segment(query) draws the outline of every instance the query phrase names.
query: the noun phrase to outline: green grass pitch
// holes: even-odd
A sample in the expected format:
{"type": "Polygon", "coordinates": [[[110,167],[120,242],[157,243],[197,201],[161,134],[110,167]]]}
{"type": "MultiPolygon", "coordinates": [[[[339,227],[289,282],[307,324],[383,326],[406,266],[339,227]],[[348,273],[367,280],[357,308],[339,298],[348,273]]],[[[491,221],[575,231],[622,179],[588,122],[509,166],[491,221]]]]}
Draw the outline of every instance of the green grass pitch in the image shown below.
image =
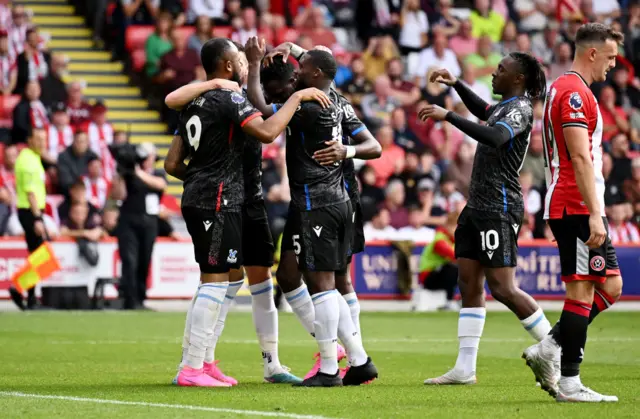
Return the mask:
{"type": "MultiPolygon", "coordinates": [[[[179,313],[122,313],[100,312],[81,313],[42,312],[23,314],[0,314],[0,415],[5,418],[182,418],[209,417],[224,418],[247,417],[332,418],[582,418],[640,418],[640,313],[611,312],[601,315],[590,329],[582,376],[584,383],[599,391],[620,397],[618,404],[580,405],[558,404],[538,388],[519,355],[532,341],[511,313],[489,313],[480,347],[477,385],[462,387],[425,387],[422,380],[443,373],[454,364],[457,351],[457,314],[363,313],[362,322],[365,346],[379,368],[380,378],[371,385],[354,388],[308,389],[262,383],[262,356],[256,342],[250,313],[230,313],[217,353],[223,370],[240,380],[240,386],[230,389],[180,388],[170,385],[179,359],[184,315],[179,313]]],[[[302,376],[311,367],[315,344],[290,313],[280,315],[280,359],[297,374],[302,376]]],[[[548,313],[550,319],[556,320],[558,313],[548,313]]]]}

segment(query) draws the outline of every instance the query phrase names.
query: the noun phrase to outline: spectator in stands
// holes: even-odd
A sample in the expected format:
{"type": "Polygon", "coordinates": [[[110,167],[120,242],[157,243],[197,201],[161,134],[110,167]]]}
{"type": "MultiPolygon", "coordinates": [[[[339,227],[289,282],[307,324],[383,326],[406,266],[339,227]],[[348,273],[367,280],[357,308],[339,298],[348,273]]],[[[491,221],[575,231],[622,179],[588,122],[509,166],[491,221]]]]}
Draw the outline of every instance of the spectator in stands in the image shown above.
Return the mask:
{"type": "Polygon", "coordinates": [[[156,22],[155,32],[151,34],[145,43],[145,55],[146,57],[145,70],[147,77],[153,77],[157,75],[160,70],[160,59],[173,48],[171,37],[173,29],[173,18],[168,12],[162,12],[159,16],[156,22]]]}
{"type": "Polygon", "coordinates": [[[612,170],[609,181],[619,186],[623,184],[624,180],[632,178],[631,169],[631,160],[629,157],[629,142],[627,136],[621,133],[614,136],[611,140],[611,144],[612,170]]]}
{"type": "Polygon", "coordinates": [[[58,158],[58,172],[60,192],[64,195],[68,195],[70,187],[78,180],[88,172],[88,163],[92,160],[97,158],[96,154],[89,149],[89,145],[88,136],[86,132],[79,130],[75,132],[73,144],[60,154],[58,158]]]}
{"type": "MultiPolygon", "coordinates": [[[[241,23],[240,27],[235,29],[231,36],[232,40],[241,44],[241,45],[245,45],[249,38],[253,37],[258,35],[257,24],[257,14],[255,9],[251,7],[245,7],[242,11],[241,23]]],[[[329,44],[330,47],[333,44],[329,44]]]]}
{"type": "Polygon", "coordinates": [[[465,141],[460,146],[456,157],[447,168],[447,177],[455,182],[456,186],[456,190],[460,191],[465,197],[468,197],[470,179],[472,170],[475,151],[475,146],[473,143],[465,141]]]}
{"type": "Polygon", "coordinates": [[[436,29],[443,34],[448,37],[458,34],[461,23],[451,12],[452,6],[452,0],[440,0],[436,2],[436,6],[433,12],[427,12],[429,20],[433,32],[436,29]]]}
{"type": "Polygon", "coordinates": [[[2,166],[0,166],[0,236],[3,236],[7,231],[10,217],[15,213],[16,197],[15,186],[15,171],[14,173],[15,164],[18,154],[18,150],[16,146],[7,146],[4,151],[2,166]]]}
{"type": "Polygon", "coordinates": [[[374,92],[363,97],[361,104],[362,112],[367,125],[379,126],[385,124],[389,124],[391,119],[391,112],[396,108],[402,104],[392,96],[391,83],[389,79],[386,75],[380,75],[375,81],[374,88],[374,92]]]}
{"type": "Polygon", "coordinates": [[[38,81],[29,81],[25,88],[21,100],[16,106],[13,111],[12,143],[14,144],[26,142],[29,133],[32,127],[37,128],[45,128],[49,122],[46,109],[40,100],[41,90],[38,81]]]}
{"type": "MultiPolygon", "coordinates": [[[[466,61],[462,66],[462,81],[468,85],[475,94],[488,103],[492,103],[492,94],[491,90],[487,85],[476,78],[476,67],[472,64],[466,61]]],[[[457,93],[455,89],[451,89],[452,104],[455,105],[462,102],[461,98],[457,93]]]]}
{"type": "Polygon", "coordinates": [[[92,205],[100,211],[104,210],[109,193],[110,185],[110,181],[103,173],[102,163],[98,157],[99,156],[92,156],[88,163],[87,174],[81,178],[86,186],[87,199],[92,205]]]}
{"type": "Polygon", "coordinates": [[[400,25],[401,27],[399,39],[399,44],[400,50],[403,55],[420,52],[426,45],[428,41],[429,24],[426,13],[420,8],[420,0],[405,0],[400,15],[400,25]]]}
{"type": "Polygon", "coordinates": [[[419,158],[417,153],[413,151],[405,153],[404,171],[391,176],[390,180],[400,180],[404,186],[405,196],[404,205],[407,206],[418,203],[417,189],[417,185],[423,175],[419,165],[419,158]]]}
{"type": "Polygon", "coordinates": [[[460,32],[451,38],[449,42],[449,46],[455,53],[460,61],[464,61],[465,57],[477,51],[477,39],[472,36],[472,28],[470,20],[463,20],[460,25],[460,32]]]}
{"type": "Polygon", "coordinates": [[[637,62],[640,57],[640,2],[637,0],[633,0],[628,6],[628,11],[621,19],[623,23],[626,43],[624,44],[628,46],[625,56],[635,62],[637,62]]]}
{"type": "Polygon", "coordinates": [[[535,225],[533,216],[529,214],[525,214],[523,218],[522,223],[518,232],[518,240],[532,240],[535,238],[533,229],[535,225]]]}
{"type": "Polygon", "coordinates": [[[446,304],[440,309],[447,310],[451,310],[456,309],[454,298],[457,285],[458,275],[458,268],[456,262],[454,247],[455,239],[454,235],[457,224],[458,212],[452,212],[447,216],[447,221],[442,227],[438,228],[432,241],[424,248],[420,258],[419,269],[419,283],[427,290],[446,290],[446,304]]]}
{"type": "Polygon", "coordinates": [[[67,90],[68,94],[67,109],[70,116],[70,122],[74,129],[79,129],[89,122],[91,117],[91,106],[84,98],[83,91],[85,87],[84,83],[77,81],[69,83],[67,90]]]}
{"type": "Polygon", "coordinates": [[[525,171],[521,171],[520,177],[520,181],[524,204],[525,216],[529,216],[535,217],[543,208],[542,196],[533,183],[533,175],[529,172],[525,171]]]}
{"type": "Polygon", "coordinates": [[[320,7],[312,5],[303,10],[295,19],[294,26],[303,30],[306,35],[310,37],[314,46],[321,45],[331,48],[338,42],[331,28],[326,28],[324,10],[320,7]]]}
{"type": "Polygon", "coordinates": [[[394,240],[397,232],[395,228],[390,225],[390,213],[386,208],[382,207],[383,208],[377,208],[373,215],[370,222],[366,222],[363,228],[364,235],[366,241],[387,240],[394,240]]]}
{"type": "Polygon", "coordinates": [[[530,142],[529,148],[525,157],[522,170],[531,174],[532,178],[532,184],[536,186],[540,186],[545,184],[545,161],[543,153],[544,151],[542,134],[539,130],[535,132],[532,132],[530,142]]]}
{"type": "Polygon", "coordinates": [[[554,80],[562,75],[571,68],[573,57],[570,45],[566,41],[561,43],[557,44],[554,55],[553,60],[549,66],[549,79],[554,80]]]}
{"type": "MultiPolygon", "coordinates": [[[[624,180],[623,189],[625,200],[631,203],[634,207],[634,212],[637,217],[640,213],[640,157],[635,157],[632,161],[632,178],[624,180]]],[[[603,165],[604,167],[604,160],[603,165]]]]}
{"type": "Polygon", "coordinates": [[[67,91],[67,87],[63,79],[67,66],[67,61],[64,55],[53,53],[51,56],[51,61],[50,70],[45,78],[41,81],[42,93],[41,100],[47,109],[51,109],[54,104],[60,102],[66,103],[68,99],[67,91]]]}
{"type": "Polygon", "coordinates": [[[382,156],[378,159],[367,161],[367,165],[371,166],[374,170],[376,177],[376,186],[384,188],[391,175],[402,172],[404,168],[404,163],[405,157],[404,150],[398,146],[394,144],[393,131],[389,125],[383,125],[376,131],[376,138],[380,142],[382,149],[382,156]]]}
{"type": "Polygon", "coordinates": [[[456,55],[452,50],[447,47],[448,42],[446,36],[440,32],[436,32],[433,36],[433,46],[425,49],[420,54],[419,62],[414,71],[411,75],[414,77],[414,83],[419,86],[424,87],[427,82],[426,75],[429,69],[433,67],[438,68],[445,68],[449,70],[453,76],[459,77],[461,72],[456,55]]]}
{"type": "Polygon", "coordinates": [[[47,136],[47,145],[46,149],[41,155],[42,159],[46,161],[50,164],[56,164],[58,156],[73,143],[74,133],[69,121],[70,121],[66,106],[63,102],[59,102],[53,106],[51,118],[51,124],[48,125],[47,136]]]}
{"type": "Polygon", "coordinates": [[[418,200],[423,212],[424,222],[427,226],[441,226],[446,220],[446,216],[443,209],[436,205],[435,199],[436,183],[431,177],[424,177],[419,181],[417,189],[418,189],[418,200]]]}
{"type": "Polygon", "coordinates": [[[120,131],[114,131],[113,140],[114,144],[124,144],[129,142],[129,137],[127,132],[118,130],[120,131]]]}
{"type": "Polygon", "coordinates": [[[366,50],[362,53],[362,58],[364,65],[364,75],[368,80],[373,82],[381,75],[386,73],[388,62],[394,58],[399,57],[399,53],[393,39],[389,36],[383,37],[373,37],[369,39],[369,43],[366,50]]]}
{"type": "Polygon", "coordinates": [[[488,89],[492,90],[491,82],[492,78],[491,74],[496,69],[502,58],[498,53],[494,52],[491,38],[488,36],[479,37],[477,53],[471,54],[465,59],[465,63],[475,65],[477,79],[486,85],[488,89]]]}
{"type": "Polygon", "coordinates": [[[616,99],[616,106],[620,106],[625,111],[629,117],[629,122],[632,128],[637,130],[640,129],[640,89],[635,85],[630,82],[629,75],[629,70],[624,66],[620,66],[614,71],[612,79],[612,87],[615,91],[616,99]]]}
{"type": "Polygon", "coordinates": [[[190,0],[188,3],[188,8],[187,21],[191,23],[195,21],[200,16],[205,16],[210,19],[223,20],[225,19],[225,0],[190,0]]]}
{"type": "Polygon", "coordinates": [[[548,1],[538,0],[515,0],[514,7],[516,9],[519,19],[519,29],[523,32],[535,32],[542,31],[547,24],[547,16],[552,12],[548,1]]]}
{"type": "Polygon", "coordinates": [[[97,101],[92,108],[92,120],[84,129],[88,134],[90,148],[100,159],[102,163],[102,170],[105,177],[110,180],[115,173],[116,168],[116,164],[115,160],[108,149],[108,146],[114,143],[114,130],[111,124],[107,120],[107,109],[102,101],[97,101]]]}
{"type": "Polygon", "coordinates": [[[269,9],[270,13],[274,15],[278,15],[282,16],[286,18],[286,25],[292,26],[294,22],[299,13],[307,8],[311,5],[311,0],[269,0],[269,9]]]}
{"type": "Polygon", "coordinates": [[[358,176],[360,181],[359,183],[361,188],[361,204],[363,208],[363,217],[365,221],[370,219],[378,205],[384,201],[384,190],[376,185],[376,175],[374,169],[371,167],[366,165],[361,168],[358,176]]]}
{"type": "MultiPolygon", "coordinates": [[[[518,52],[518,47],[517,43],[518,31],[515,22],[510,20],[505,25],[503,29],[502,37],[500,43],[496,45],[496,52],[499,52],[502,56],[507,55],[513,52],[518,52]]],[[[472,53],[476,51],[474,50],[472,53]]]]}
{"type": "Polygon", "coordinates": [[[387,65],[387,75],[391,83],[390,90],[391,96],[397,99],[401,106],[409,107],[415,104],[420,98],[420,89],[414,84],[403,79],[405,71],[403,61],[399,58],[392,58],[387,65]]]}
{"type": "Polygon", "coordinates": [[[71,205],[68,218],[61,222],[60,235],[63,236],[79,239],[85,239],[93,242],[97,242],[104,236],[105,232],[101,226],[95,222],[95,218],[89,216],[89,211],[88,204],[78,202],[71,205]]]}
{"type": "Polygon", "coordinates": [[[613,243],[636,243],[640,242],[640,232],[637,226],[630,221],[632,214],[631,204],[622,202],[619,202],[612,206],[610,213],[609,235],[613,243]]]}
{"type": "Polygon", "coordinates": [[[193,50],[200,54],[201,49],[205,42],[212,38],[212,27],[211,20],[208,16],[204,15],[200,15],[196,20],[195,25],[195,32],[189,37],[188,42],[188,47],[193,50]]]}
{"type": "Polygon", "coordinates": [[[428,81],[433,71],[438,70],[436,67],[428,67],[426,74],[426,82],[421,92],[421,98],[430,104],[434,104],[447,109],[452,109],[452,104],[450,93],[453,89],[441,83],[433,82],[428,81]]]}
{"type": "Polygon", "coordinates": [[[440,180],[440,186],[439,191],[435,194],[433,206],[441,209],[442,213],[448,213],[453,211],[457,208],[458,204],[464,202],[465,199],[461,192],[456,190],[456,182],[452,179],[444,175],[440,180]]]}
{"type": "Polygon", "coordinates": [[[365,76],[364,70],[365,66],[363,60],[360,58],[355,58],[351,64],[353,75],[351,80],[345,85],[340,86],[345,95],[354,106],[359,106],[363,96],[373,92],[373,85],[365,76]]]}
{"type": "Polygon", "coordinates": [[[516,43],[517,51],[525,53],[532,54],[531,47],[531,40],[528,34],[524,33],[518,34],[518,35],[516,39],[516,43]]]}
{"type": "Polygon", "coordinates": [[[3,96],[10,96],[16,87],[17,79],[17,64],[15,60],[10,54],[8,33],[6,29],[0,28],[0,89],[3,96]]]}
{"type": "Polygon", "coordinates": [[[58,215],[61,223],[65,223],[70,218],[71,206],[78,204],[85,205],[88,210],[88,217],[92,222],[97,224],[100,223],[100,212],[88,199],[88,194],[85,182],[79,178],[69,187],[69,193],[61,204],[57,208],[58,215]]]}
{"type": "Polygon", "coordinates": [[[552,62],[556,50],[556,46],[562,39],[559,33],[559,29],[560,25],[557,21],[553,20],[549,21],[543,32],[533,36],[532,41],[532,51],[534,55],[542,60],[543,62],[548,64],[552,62]]]}
{"type": "Polygon", "coordinates": [[[26,32],[26,41],[24,50],[17,58],[17,69],[18,73],[15,94],[21,94],[29,81],[36,81],[41,82],[48,75],[51,57],[49,53],[40,49],[39,44],[39,36],[37,28],[31,27],[26,32]]]}
{"type": "MultiPolygon", "coordinates": [[[[595,1],[591,1],[592,10],[595,16],[595,18],[598,22],[602,22],[606,24],[611,24],[613,19],[617,19],[621,16],[620,5],[617,1],[595,1]]],[[[583,4],[585,1],[583,0],[583,4]]]]}
{"type": "Polygon", "coordinates": [[[351,69],[351,54],[347,53],[342,47],[334,49],[333,54],[335,58],[338,65],[336,75],[334,79],[336,86],[342,86],[351,81],[353,77],[353,73],[351,69]]]}
{"type": "Polygon", "coordinates": [[[611,180],[611,175],[613,168],[613,160],[610,154],[606,153],[603,153],[603,163],[602,167],[603,177],[605,181],[604,204],[605,202],[605,212],[609,214],[611,206],[618,202],[622,202],[625,200],[625,196],[623,192],[623,188],[617,183],[611,180]]]}
{"type": "Polygon", "coordinates": [[[399,241],[424,242],[429,242],[433,238],[434,230],[424,225],[424,215],[421,207],[416,204],[408,206],[408,225],[403,227],[398,230],[394,238],[399,241]]]}
{"type": "Polygon", "coordinates": [[[437,162],[432,152],[426,149],[420,156],[420,164],[421,172],[427,177],[431,178],[435,182],[439,182],[442,176],[441,168],[436,164],[437,162]]]}
{"type": "Polygon", "coordinates": [[[10,28],[12,24],[11,11],[10,5],[8,5],[8,0],[2,0],[0,3],[0,28],[6,29],[10,28]]]}
{"type": "Polygon", "coordinates": [[[14,3],[12,10],[12,25],[7,28],[9,32],[10,49],[12,57],[16,57],[24,51],[26,40],[26,33],[29,26],[29,20],[26,12],[24,6],[18,3],[14,3]]]}
{"type": "Polygon", "coordinates": [[[621,106],[616,106],[616,98],[614,89],[610,86],[607,85],[602,88],[598,99],[603,126],[602,138],[603,142],[607,142],[614,136],[620,133],[629,134],[630,132],[630,128],[627,114],[621,106]]]}
{"type": "Polygon", "coordinates": [[[389,181],[385,191],[385,200],[382,206],[389,211],[390,219],[390,225],[396,229],[404,227],[409,224],[407,207],[405,207],[405,190],[403,182],[397,179],[394,179],[389,181]]]}
{"type": "Polygon", "coordinates": [[[289,191],[287,172],[286,173],[285,147],[280,147],[277,152],[276,157],[267,163],[269,165],[263,174],[262,181],[263,190],[267,203],[267,209],[272,232],[277,233],[281,232],[284,227],[288,211],[288,206],[291,199],[289,191]]]}
{"type": "Polygon", "coordinates": [[[422,148],[419,140],[413,132],[408,127],[406,113],[403,108],[398,107],[394,109],[391,115],[391,125],[394,131],[394,143],[407,152],[411,151],[416,152],[422,148]]]}
{"type": "Polygon", "coordinates": [[[472,33],[474,37],[479,38],[487,36],[494,42],[499,42],[505,23],[504,17],[496,11],[491,9],[491,4],[490,0],[475,0],[475,7],[469,18],[472,24],[472,33]]]}

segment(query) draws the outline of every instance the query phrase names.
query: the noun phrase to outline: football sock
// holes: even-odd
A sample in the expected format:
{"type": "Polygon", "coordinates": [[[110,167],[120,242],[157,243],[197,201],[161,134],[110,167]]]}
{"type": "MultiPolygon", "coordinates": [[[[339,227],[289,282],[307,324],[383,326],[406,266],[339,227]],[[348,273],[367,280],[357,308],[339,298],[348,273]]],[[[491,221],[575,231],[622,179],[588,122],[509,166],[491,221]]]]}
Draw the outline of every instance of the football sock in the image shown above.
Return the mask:
{"type": "Polygon", "coordinates": [[[205,362],[210,363],[215,360],[215,349],[219,339],[224,329],[226,318],[231,305],[233,302],[237,293],[244,283],[244,279],[238,281],[229,283],[225,296],[214,330],[213,338],[207,348],[205,356],[205,362]]]}
{"type": "MultiPolygon", "coordinates": [[[[594,293],[594,301],[591,308],[589,319],[589,324],[594,320],[597,315],[606,310],[614,304],[616,300],[604,291],[596,289],[594,293]]],[[[558,321],[553,327],[549,333],[553,338],[555,342],[559,345],[560,339],[560,327],[558,321]]]]}
{"type": "Polygon", "coordinates": [[[249,286],[252,297],[252,316],[258,339],[261,348],[264,365],[265,373],[269,375],[269,368],[281,367],[278,355],[278,314],[273,296],[273,286],[271,277],[258,284],[249,286]]]}
{"type": "Polygon", "coordinates": [[[465,377],[469,377],[476,372],[477,355],[479,346],[480,338],[482,336],[486,315],[486,310],[483,306],[476,308],[462,308],[459,313],[458,329],[459,347],[458,357],[454,369],[460,372],[465,377]]]}
{"type": "Polygon", "coordinates": [[[359,366],[365,364],[368,357],[366,352],[363,347],[362,340],[358,331],[352,319],[349,305],[345,299],[341,297],[338,298],[339,310],[338,337],[339,337],[346,349],[350,365],[355,366],[359,366]]]}
{"type": "Polygon", "coordinates": [[[573,377],[579,375],[580,364],[582,360],[587,337],[587,332],[591,308],[588,303],[583,303],[579,301],[566,299],[564,305],[559,321],[560,343],[562,349],[561,356],[561,373],[562,377],[573,377]]]}
{"type": "Polygon", "coordinates": [[[185,360],[185,364],[194,369],[202,369],[205,355],[207,347],[212,341],[214,334],[214,329],[220,312],[223,305],[229,283],[227,281],[200,285],[192,311],[189,349],[185,360]]]}
{"type": "Polygon", "coordinates": [[[347,294],[342,296],[347,303],[349,307],[350,313],[353,323],[355,326],[357,331],[361,337],[360,318],[359,320],[360,312],[360,306],[359,301],[355,292],[347,294]]]}
{"type": "Polygon", "coordinates": [[[306,284],[303,283],[301,286],[291,291],[284,294],[287,301],[298,319],[302,324],[306,331],[314,337],[314,321],[315,317],[314,304],[308,291],[306,284]]]}
{"type": "Polygon", "coordinates": [[[538,342],[542,341],[546,335],[550,332],[551,328],[550,323],[543,312],[541,308],[538,308],[532,315],[520,321],[525,330],[538,342]]]}
{"type": "Polygon", "coordinates": [[[188,352],[190,340],[191,327],[192,319],[192,312],[196,299],[197,293],[198,295],[199,287],[191,301],[187,312],[182,344],[182,355],[180,364],[179,368],[182,368],[186,359],[188,352]]]}
{"type": "Polygon", "coordinates": [[[340,308],[339,301],[340,296],[336,290],[318,292],[311,297],[315,310],[315,317],[314,324],[315,338],[319,347],[320,357],[320,372],[332,375],[338,373],[337,346],[337,339],[340,308]]]}

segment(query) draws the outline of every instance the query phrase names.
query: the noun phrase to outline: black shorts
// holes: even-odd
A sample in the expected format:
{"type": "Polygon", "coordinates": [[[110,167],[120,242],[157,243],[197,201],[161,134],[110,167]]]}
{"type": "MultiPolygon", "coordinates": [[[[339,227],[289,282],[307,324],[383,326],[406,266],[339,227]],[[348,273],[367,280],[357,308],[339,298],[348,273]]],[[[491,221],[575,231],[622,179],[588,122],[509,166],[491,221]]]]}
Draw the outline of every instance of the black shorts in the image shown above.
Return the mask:
{"type": "Polygon", "coordinates": [[[34,225],[36,221],[35,217],[30,209],[18,209],[17,213],[19,221],[23,229],[26,242],[29,253],[33,252],[41,246],[44,242],[43,238],[39,236],[35,233],[34,225]]]}
{"type": "Polygon", "coordinates": [[[264,201],[262,200],[244,204],[242,211],[242,247],[243,261],[245,266],[254,266],[271,267],[274,263],[274,245],[264,201]]]}
{"type": "Polygon", "coordinates": [[[283,234],[281,247],[282,251],[294,250],[297,258],[299,269],[303,271],[317,271],[321,272],[340,271],[346,268],[348,253],[352,238],[352,222],[351,203],[347,202],[308,211],[302,211],[290,208],[283,234]]]}
{"type": "Polygon", "coordinates": [[[347,263],[350,264],[352,260],[352,255],[363,252],[365,247],[365,239],[363,227],[363,223],[362,208],[361,203],[357,200],[351,200],[352,210],[352,218],[353,230],[352,239],[348,256],[347,263]]]}
{"type": "Polygon", "coordinates": [[[243,265],[242,244],[242,212],[228,212],[205,210],[183,206],[182,212],[187,228],[193,242],[196,262],[200,265],[201,273],[225,273],[232,269],[238,269],[243,265]]]}
{"type": "Polygon", "coordinates": [[[511,210],[504,212],[489,212],[473,209],[466,206],[460,215],[455,233],[455,258],[465,258],[479,261],[482,266],[488,268],[516,267],[518,247],[517,240],[518,234],[523,218],[523,211],[511,210]]]}
{"type": "Polygon", "coordinates": [[[604,283],[608,276],[621,275],[615,250],[608,235],[609,229],[607,219],[603,217],[605,228],[607,232],[607,237],[604,242],[599,248],[591,249],[584,244],[590,236],[589,215],[570,215],[564,214],[563,218],[548,220],[549,225],[555,237],[559,251],[561,266],[561,279],[565,282],[584,280],[604,283]]]}

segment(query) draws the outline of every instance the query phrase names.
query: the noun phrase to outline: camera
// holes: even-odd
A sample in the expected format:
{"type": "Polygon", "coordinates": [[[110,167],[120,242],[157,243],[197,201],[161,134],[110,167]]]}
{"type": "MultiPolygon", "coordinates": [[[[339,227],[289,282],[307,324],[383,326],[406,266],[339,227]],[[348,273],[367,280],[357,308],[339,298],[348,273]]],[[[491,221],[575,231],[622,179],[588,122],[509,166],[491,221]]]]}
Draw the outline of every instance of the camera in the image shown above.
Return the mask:
{"type": "Polygon", "coordinates": [[[150,153],[143,147],[128,143],[122,144],[112,144],[108,146],[109,151],[117,163],[117,172],[123,175],[133,173],[135,170],[135,166],[140,164],[146,160],[150,153]]]}

